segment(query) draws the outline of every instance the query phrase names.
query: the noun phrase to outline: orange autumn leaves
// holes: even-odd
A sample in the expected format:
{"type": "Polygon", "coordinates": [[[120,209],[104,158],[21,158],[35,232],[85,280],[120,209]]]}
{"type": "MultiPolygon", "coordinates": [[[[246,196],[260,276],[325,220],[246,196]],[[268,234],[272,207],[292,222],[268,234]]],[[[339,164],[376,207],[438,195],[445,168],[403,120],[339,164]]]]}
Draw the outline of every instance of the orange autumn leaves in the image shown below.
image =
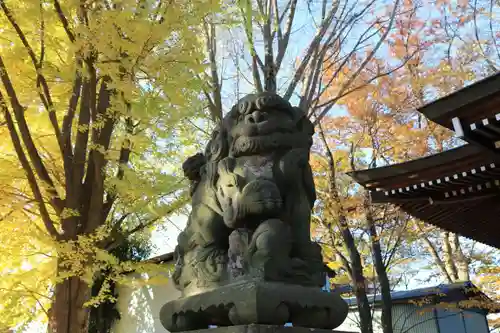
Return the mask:
{"type": "MultiPolygon", "coordinates": [[[[345,64],[325,63],[324,82],[332,82],[323,99],[328,100],[337,97],[337,114],[331,112],[323,121],[324,126],[333,136],[328,139],[334,141],[335,146],[353,146],[355,151],[365,151],[381,164],[396,163],[444,150],[455,144],[450,131],[427,121],[422,115],[417,112],[418,108],[439,97],[446,95],[463,87],[467,81],[475,79],[474,69],[464,59],[458,49],[456,57],[451,57],[445,52],[452,41],[446,34],[444,27],[439,20],[429,16],[430,4],[427,12],[418,9],[412,1],[405,1],[386,40],[383,49],[363,67],[363,71],[356,73],[365,59],[354,53],[345,64]],[[346,82],[351,80],[350,86],[355,88],[348,92],[342,90],[346,82]],[[339,111],[344,115],[338,116],[339,111]]],[[[369,46],[365,52],[370,52],[369,46]]]]}

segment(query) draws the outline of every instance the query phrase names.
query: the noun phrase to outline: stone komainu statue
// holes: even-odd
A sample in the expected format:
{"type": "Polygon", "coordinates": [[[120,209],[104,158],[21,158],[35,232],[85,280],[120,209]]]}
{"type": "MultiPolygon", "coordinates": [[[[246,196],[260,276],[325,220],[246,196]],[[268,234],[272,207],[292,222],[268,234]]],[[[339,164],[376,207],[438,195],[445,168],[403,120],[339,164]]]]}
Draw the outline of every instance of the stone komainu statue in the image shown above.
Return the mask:
{"type": "Polygon", "coordinates": [[[324,285],[323,268],[320,246],[310,241],[310,223],[311,211],[316,198],[312,172],[309,163],[309,151],[312,144],[313,126],[303,111],[292,106],[278,95],[269,92],[247,96],[239,101],[224,118],[218,129],[214,131],[204,153],[190,157],[183,165],[184,172],[191,182],[192,208],[186,228],[178,237],[178,245],[175,252],[176,266],[173,278],[175,285],[187,296],[197,294],[226,284],[244,276],[258,277],[264,280],[318,287],[324,285]]]}

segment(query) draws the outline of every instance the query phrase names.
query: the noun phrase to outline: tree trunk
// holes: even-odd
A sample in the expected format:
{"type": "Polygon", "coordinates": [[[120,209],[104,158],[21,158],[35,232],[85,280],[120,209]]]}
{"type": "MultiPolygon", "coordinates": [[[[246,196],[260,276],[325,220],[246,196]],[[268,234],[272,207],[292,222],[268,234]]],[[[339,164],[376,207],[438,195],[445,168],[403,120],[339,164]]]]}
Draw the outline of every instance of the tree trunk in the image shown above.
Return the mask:
{"type": "Polygon", "coordinates": [[[91,291],[90,286],[77,277],[71,277],[56,285],[55,290],[55,297],[50,310],[50,322],[49,324],[51,333],[87,333],[88,329],[88,322],[89,310],[83,306],[90,299],[91,291]]]}
{"type": "Polygon", "coordinates": [[[454,261],[450,239],[450,233],[448,232],[444,232],[442,237],[443,245],[444,260],[446,269],[453,282],[455,282],[459,280],[457,269],[454,261]]]}
{"type": "Polygon", "coordinates": [[[422,228],[418,223],[417,227],[421,234],[421,238],[425,243],[427,247],[428,252],[430,253],[433,259],[435,264],[437,265],[441,272],[441,273],[445,278],[447,282],[448,283],[452,283],[453,281],[447,270],[445,263],[442,261],[436,249],[436,248],[429,238],[425,233],[422,228]]]}
{"type": "MultiPolygon", "coordinates": [[[[342,234],[351,262],[351,274],[353,282],[353,288],[357,302],[357,305],[360,318],[360,325],[361,333],[373,333],[371,309],[367,296],[365,278],[363,274],[363,269],[359,252],[356,247],[353,236],[347,227],[342,227],[342,234]]],[[[342,224],[347,225],[344,217],[340,217],[340,220],[344,220],[342,224]]]]}
{"type": "Polygon", "coordinates": [[[340,229],[343,241],[349,255],[351,272],[350,273],[352,280],[354,293],[357,301],[357,305],[360,318],[360,325],[361,333],[373,333],[373,327],[372,323],[371,308],[366,293],[366,281],[363,272],[363,267],[361,257],[348,224],[346,213],[343,206],[336,183],[335,161],[332,152],[329,147],[321,125],[319,125],[319,134],[325,146],[328,165],[328,191],[331,208],[335,212],[338,217],[338,225],[340,229]]]}
{"type": "Polygon", "coordinates": [[[464,254],[462,250],[458,234],[453,234],[452,239],[452,246],[453,248],[457,271],[459,281],[470,281],[469,265],[469,261],[464,254]]]}
{"type": "Polygon", "coordinates": [[[372,213],[370,201],[370,196],[368,192],[365,193],[364,207],[366,218],[365,222],[367,230],[370,236],[370,241],[373,259],[377,276],[381,287],[382,307],[381,320],[383,331],[385,333],[393,333],[392,314],[392,302],[390,286],[385,264],[383,258],[379,237],[375,225],[372,213]]]}

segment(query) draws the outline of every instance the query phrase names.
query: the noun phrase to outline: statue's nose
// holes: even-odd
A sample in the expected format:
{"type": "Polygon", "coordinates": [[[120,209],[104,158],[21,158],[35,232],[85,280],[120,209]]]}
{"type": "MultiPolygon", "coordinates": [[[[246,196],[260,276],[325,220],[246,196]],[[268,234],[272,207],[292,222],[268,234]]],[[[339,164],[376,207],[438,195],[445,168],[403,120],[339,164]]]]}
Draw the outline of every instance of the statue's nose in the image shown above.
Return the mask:
{"type": "Polygon", "coordinates": [[[267,118],[267,114],[266,112],[258,111],[253,111],[252,113],[247,115],[246,117],[247,122],[252,123],[259,123],[265,121],[267,118]]]}

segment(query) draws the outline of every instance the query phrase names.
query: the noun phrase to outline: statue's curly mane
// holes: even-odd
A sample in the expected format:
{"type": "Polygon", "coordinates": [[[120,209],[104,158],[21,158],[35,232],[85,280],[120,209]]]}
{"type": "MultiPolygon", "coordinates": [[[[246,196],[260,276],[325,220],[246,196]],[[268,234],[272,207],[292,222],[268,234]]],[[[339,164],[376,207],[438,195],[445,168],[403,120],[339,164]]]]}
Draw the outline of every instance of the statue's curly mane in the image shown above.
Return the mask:
{"type": "Polygon", "coordinates": [[[205,156],[207,161],[213,162],[217,162],[228,156],[229,151],[228,134],[227,129],[223,126],[219,125],[213,132],[211,138],[207,144],[205,151],[205,156]]]}
{"type": "Polygon", "coordinates": [[[297,134],[303,134],[307,139],[309,147],[312,145],[312,137],[314,133],[314,127],[304,111],[298,107],[294,107],[287,101],[278,95],[273,93],[264,92],[259,94],[250,94],[239,100],[224,117],[221,122],[213,131],[210,139],[206,146],[203,154],[199,153],[188,158],[183,165],[183,170],[185,175],[191,182],[194,188],[203,176],[208,177],[210,186],[214,184],[218,178],[216,165],[225,158],[228,157],[234,143],[234,139],[230,137],[229,132],[230,128],[238,123],[241,115],[256,110],[276,109],[288,113],[295,122],[296,126],[297,134]]]}

